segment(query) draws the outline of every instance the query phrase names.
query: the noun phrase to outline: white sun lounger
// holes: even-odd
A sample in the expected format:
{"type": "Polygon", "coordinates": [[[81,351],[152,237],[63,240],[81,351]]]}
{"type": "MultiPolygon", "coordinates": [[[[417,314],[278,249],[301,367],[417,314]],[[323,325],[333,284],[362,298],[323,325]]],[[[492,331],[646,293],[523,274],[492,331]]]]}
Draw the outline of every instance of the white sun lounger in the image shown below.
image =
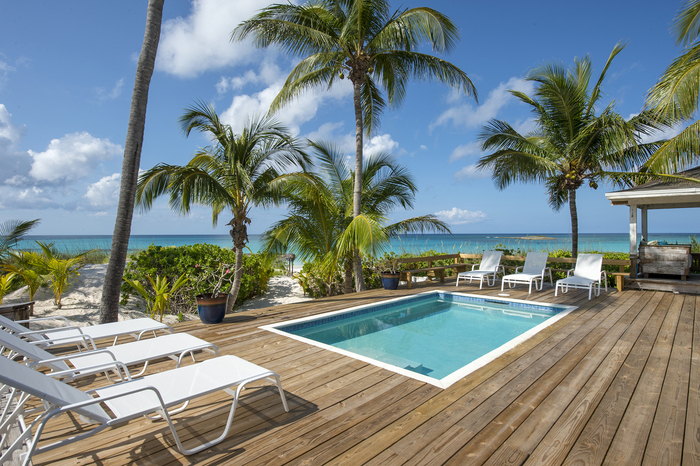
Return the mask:
{"type": "Polygon", "coordinates": [[[545,275],[548,274],[550,283],[553,284],[551,269],[547,267],[548,252],[529,252],[526,257],[525,264],[521,267],[516,267],[515,273],[503,276],[502,281],[502,286],[501,291],[504,291],[504,287],[507,282],[511,289],[518,283],[529,284],[529,294],[531,294],[533,281],[537,291],[541,291],[543,286],[545,275]],[[537,285],[539,280],[539,288],[537,285]]]}
{"type": "Polygon", "coordinates": [[[43,347],[50,347],[71,344],[82,344],[87,347],[85,341],[96,340],[104,338],[114,338],[113,344],[116,345],[119,336],[132,335],[136,340],[140,340],[143,335],[152,331],[155,337],[157,331],[163,331],[169,333],[173,332],[172,327],[149,318],[143,318],[127,320],[111,323],[80,327],[71,326],[67,319],[54,317],[33,319],[22,321],[13,321],[0,315],[0,326],[4,327],[13,333],[17,334],[28,340],[33,341],[43,347]],[[63,320],[67,323],[68,327],[58,327],[32,331],[19,324],[33,322],[42,320],[63,320]]]}
{"type": "Polygon", "coordinates": [[[502,251],[485,251],[482,257],[482,261],[478,264],[474,264],[471,271],[461,272],[457,275],[457,281],[456,286],[458,286],[460,279],[464,280],[469,279],[469,283],[478,278],[480,281],[480,289],[482,289],[484,278],[486,278],[487,284],[489,287],[495,285],[496,277],[498,273],[503,273],[503,268],[500,264],[502,255],[502,251]],[[493,283],[489,283],[489,277],[492,277],[493,283]]]}
{"type": "Polygon", "coordinates": [[[53,354],[16,336],[0,330],[0,345],[13,353],[10,357],[17,354],[29,361],[30,366],[46,367],[66,378],[70,379],[80,376],[104,372],[104,366],[112,367],[116,361],[126,366],[132,366],[138,364],[144,364],[143,370],[131,377],[138,377],[146,371],[149,362],[168,357],[178,362],[176,368],[181,365],[183,358],[189,355],[194,359],[196,351],[208,351],[218,356],[218,347],[210,343],[186,333],[178,333],[162,336],[156,339],[146,339],[134,342],[57,357],[53,354]]]}
{"type": "Polygon", "coordinates": [[[555,295],[556,297],[560,286],[565,294],[569,288],[589,289],[589,300],[591,300],[593,289],[596,288],[596,296],[600,295],[601,278],[605,284],[605,291],[607,291],[607,274],[602,269],[603,254],[579,254],[574,269],[568,271],[566,278],[561,279],[556,282],[555,295]]]}
{"type": "Polygon", "coordinates": [[[0,358],[0,381],[23,392],[40,398],[48,408],[22,431],[17,439],[0,458],[0,464],[9,459],[13,451],[21,447],[25,442],[29,442],[28,451],[23,457],[23,465],[28,464],[33,454],[48,451],[85,438],[102,430],[141,416],[157,412],[168,424],[179,450],[185,455],[193,454],[220,443],[227,435],[231,426],[240,394],[248,383],[264,379],[277,386],[285,411],[289,410],[279,377],[276,373],[234,356],[226,355],[196,364],[175,369],[85,392],[6,358],[0,358]],[[167,408],[222,390],[234,396],[222,436],[191,449],[184,448],[168,413],[167,408]],[[93,429],[52,444],[39,447],[38,443],[46,423],[52,418],[68,411],[76,412],[83,421],[100,424],[93,429]],[[101,407],[102,402],[111,410],[113,417],[101,407]]]}

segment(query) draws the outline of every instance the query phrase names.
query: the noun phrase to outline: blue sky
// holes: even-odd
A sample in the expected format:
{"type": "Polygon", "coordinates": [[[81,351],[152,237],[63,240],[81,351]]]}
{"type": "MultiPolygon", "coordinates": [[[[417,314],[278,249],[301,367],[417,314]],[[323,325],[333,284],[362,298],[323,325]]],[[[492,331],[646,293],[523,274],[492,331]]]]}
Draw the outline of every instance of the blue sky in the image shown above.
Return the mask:
{"type": "MultiPolygon", "coordinates": [[[[484,2],[410,0],[392,3],[394,8],[429,5],[452,18],[461,30],[461,41],[447,58],[467,73],[479,91],[479,103],[437,83],[410,83],[403,107],[386,110],[377,133],[366,144],[366,151],[389,150],[410,170],[419,188],[414,211],[395,211],[392,220],[433,213],[449,223],[454,233],[566,233],[571,230],[568,206],[555,213],[548,205],[542,185],[514,185],[499,192],[487,173],[473,171],[480,155],[476,138],[482,125],[492,117],[505,120],[524,131],[533,126],[527,109],[507,94],[507,89],[533,90],[522,78],[528,70],[544,62],[559,61],[569,67],[576,57],[591,56],[596,78],[617,41],[626,41],[628,47],[615,59],[604,84],[605,104],[614,99],[617,111],[627,117],[641,110],[646,93],[679,51],[668,30],[681,2],[651,0],[567,2],[558,1],[518,1],[484,2]]],[[[142,44],[147,2],[43,1],[3,2],[0,35],[0,220],[42,218],[33,234],[111,234],[114,226],[121,163],[137,57],[142,44]]],[[[202,135],[183,136],[177,121],[184,109],[200,99],[212,103],[225,121],[238,129],[250,115],[265,112],[295,62],[274,49],[256,50],[248,43],[229,43],[229,36],[234,27],[268,4],[265,0],[168,0],[165,4],[162,33],[149,98],[141,168],[145,170],[160,162],[185,164],[198,147],[208,144],[202,135]]],[[[346,79],[329,91],[321,89],[294,102],[276,115],[299,136],[333,141],[351,155],[355,152],[351,84],[346,79]]],[[[135,215],[131,234],[227,234],[226,217],[213,229],[210,212],[202,207],[185,218],[170,212],[165,202],[158,202],[149,213],[135,215]]],[[[627,232],[628,208],[611,206],[603,194],[612,188],[601,185],[598,190],[584,188],[578,191],[580,232],[627,232]]],[[[693,211],[650,212],[650,232],[700,232],[700,222],[693,211]]],[[[284,208],[253,210],[250,233],[260,233],[285,213],[284,208]]]]}

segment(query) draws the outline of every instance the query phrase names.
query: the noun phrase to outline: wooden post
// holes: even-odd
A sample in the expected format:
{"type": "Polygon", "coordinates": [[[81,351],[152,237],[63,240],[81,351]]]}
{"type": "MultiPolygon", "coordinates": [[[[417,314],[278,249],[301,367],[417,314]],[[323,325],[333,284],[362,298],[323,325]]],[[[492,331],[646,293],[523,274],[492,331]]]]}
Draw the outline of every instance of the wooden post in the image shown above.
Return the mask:
{"type": "Polygon", "coordinates": [[[630,208],[629,217],[630,246],[630,259],[631,263],[630,268],[630,277],[636,278],[637,262],[637,206],[633,204],[629,204],[629,210],[630,208]]]}

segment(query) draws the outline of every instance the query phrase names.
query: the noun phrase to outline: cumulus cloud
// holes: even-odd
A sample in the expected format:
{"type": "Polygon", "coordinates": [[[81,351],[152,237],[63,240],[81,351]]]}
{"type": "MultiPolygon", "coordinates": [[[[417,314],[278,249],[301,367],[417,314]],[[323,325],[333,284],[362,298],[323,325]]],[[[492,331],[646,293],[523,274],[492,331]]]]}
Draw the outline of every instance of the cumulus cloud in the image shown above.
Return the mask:
{"type": "Polygon", "coordinates": [[[480,143],[476,142],[472,142],[465,144],[461,145],[454,149],[450,156],[449,163],[464,157],[477,155],[481,154],[481,147],[480,143]]]}
{"type": "Polygon", "coordinates": [[[450,123],[455,126],[463,126],[469,128],[479,127],[491,119],[496,117],[501,109],[515,98],[507,91],[515,90],[530,94],[534,91],[534,83],[527,81],[520,78],[513,77],[507,83],[502,83],[496,88],[490,92],[487,98],[482,104],[475,107],[469,103],[451,107],[440,115],[437,120],[430,125],[431,130],[438,126],[450,123]]]}
{"type": "Polygon", "coordinates": [[[86,194],[83,196],[91,207],[101,209],[108,207],[111,207],[117,204],[120,187],[121,173],[115,173],[113,174],[102,178],[98,181],[88,186],[86,194]]]}
{"type": "Polygon", "coordinates": [[[9,113],[4,104],[0,104],[0,168],[0,182],[8,184],[16,184],[21,183],[22,179],[28,172],[31,166],[32,159],[28,153],[24,151],[19,151],[16,147],[27,130],[24,125],[20,126],[16,125],[12,122],[12,115],[9,113]]]}
{"type": "Polygon", "coordinates": [[[398,148],[399,144],[391,138],[391,135],[387,133],[372,137],[369,141],[365,143],[363,151],[369,154],[384,152],[392,153],[396,149],[398,148]]]}
{"type": "Polygon", "coordinates": [[[487,170],[478,170],[476,164],[473,164],[466,166],[455,173],[454,177],[458,180],[471,179],[487,178],[490,176],[490,172],[487,170]]]}
{"type": "Polygon", "coordinates": [[[460,225],[470,223],[479,223],[487,218],[486,214],[480,211],[472,211],[464,210],[454,207],[450,210],[435,212],[435,216],[447,223],[453,225],[460,225]]]}
{"type": "Polygon", "coordinates": [[[19,189],[11,188],[7,186],[0,186],[0,209],[36,209],[61,208],[60,204],[54,200],[51,193],[35,186],[19,189]]]}
{"type": "Polygon", "coordinates": [[[254,48],[249,41],[243,42],[230,42],[230,34],[237,25],[270,4],[265,0],[194,0],[190,14],[185,18],[180,17],[168,20],[163,23],[156,64],[156,69],[182,77],[189,78],[198,76],[207,71],[248,62],[254,58],[254,48]]]}
{"type": "Polygon", "coordinates": [[[34,158],[29,175],[36,180],[51,183],[77,180],[88,176],[100,162],[108,160],[123,153],[123,148],[119,145],[113,144],[107,139],[96,138],[85,132],[64,135],[61,139],[52,139],[45,151],[41,152],[27,151],[34,158]]]}

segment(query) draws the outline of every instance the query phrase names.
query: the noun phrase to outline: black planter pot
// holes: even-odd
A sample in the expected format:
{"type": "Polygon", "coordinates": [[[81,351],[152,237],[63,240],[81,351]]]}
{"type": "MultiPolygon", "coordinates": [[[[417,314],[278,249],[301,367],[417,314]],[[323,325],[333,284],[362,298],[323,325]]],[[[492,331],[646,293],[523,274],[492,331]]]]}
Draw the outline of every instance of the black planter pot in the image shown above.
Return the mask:
{"type": "Polygon", "coordinates": [[[394,274],[388,273],[380,273],[381,279],[384,289],[389,290],[395,290],[398,288],[400,275],[399,273],[394,274]]]}
{"type": "Polygon", "coordinates": [[[221,293],[218,296],[214,297],[210,294],[197,295],[196,300],[199,316],[203,324],[217,324],[223,321],[226,311],[226,306],[228,295],[229,294],[221,293]]]}

